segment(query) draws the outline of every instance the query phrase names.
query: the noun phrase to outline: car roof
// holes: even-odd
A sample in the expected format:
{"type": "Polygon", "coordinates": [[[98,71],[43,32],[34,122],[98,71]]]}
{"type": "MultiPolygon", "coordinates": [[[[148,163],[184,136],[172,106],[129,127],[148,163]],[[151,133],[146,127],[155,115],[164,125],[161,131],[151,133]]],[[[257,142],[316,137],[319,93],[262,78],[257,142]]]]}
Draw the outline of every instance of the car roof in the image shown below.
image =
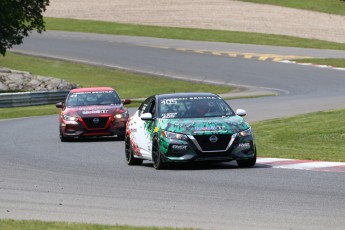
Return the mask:
{"type": "Polygon", "coordinates": [[[211,93],[201,92],[189,92],[187,93],[179,93],[163,94],[155,95],[159,98],[158,99],[170,98],[179,97],[209,97],[211,96],[216,97],[220,97],[219,95],[211,93]]]}
{"type": "Polygon", "coordinates": [[[93,87],[89,88],[78,88],[70,90],[71,93],[82,92],[88,92],[103,91],[114,91],[114,89],[110,87],[93,87]]]}

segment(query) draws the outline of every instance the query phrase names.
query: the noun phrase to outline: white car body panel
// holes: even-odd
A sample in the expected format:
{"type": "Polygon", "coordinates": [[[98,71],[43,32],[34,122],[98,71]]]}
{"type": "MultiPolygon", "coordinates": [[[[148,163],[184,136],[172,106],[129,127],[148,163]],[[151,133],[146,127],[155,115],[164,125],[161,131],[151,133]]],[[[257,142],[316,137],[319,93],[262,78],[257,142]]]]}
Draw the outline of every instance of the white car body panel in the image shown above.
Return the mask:
{"type": "Polygon", "coordinates": [[[129,124],[129,128],[131,131],[131,136],[132,142],[136,143],[138,147],[143,158],[147,159],[152,160],[151,146],[151,142],[149,134],[145,129],[145,121],[140,118],[138,112],[138,110],[133,116],[130,121],[129,124]]]}

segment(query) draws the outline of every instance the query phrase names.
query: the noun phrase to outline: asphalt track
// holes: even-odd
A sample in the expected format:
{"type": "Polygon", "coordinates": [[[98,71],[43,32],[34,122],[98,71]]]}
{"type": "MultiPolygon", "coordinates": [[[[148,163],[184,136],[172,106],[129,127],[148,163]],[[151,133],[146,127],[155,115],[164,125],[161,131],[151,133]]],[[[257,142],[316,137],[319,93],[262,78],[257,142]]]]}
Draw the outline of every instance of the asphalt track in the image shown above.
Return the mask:
{"type": "MultiPolygon", "coordinates": [[[[345,189],[343,172],[325,172],[276,168],[264,162],[251,169],[239,169],[234,162],[211,165],[195,165],[177,166],[157,172],[149,162],[139,166],[126,166],[123,142],[107,139],[59,143],[57,115],[49,116],[7,120],[0,121],[1,137],[0,154],[0,218],[57,220],[98,223],[156,226],[191,227],[207,229],[345,229],[345,189]]],[[[278,92],[279,96],[228,101],[234,107],[248,110],[248,122],[328,109],[344,108],[345,71],[281,63],[272,59],[258,60],[265,55],[272,54],[279,56],[334,56],[345,57],[344,52],[239,45],[122,37],[50,32],[41,37],[34,35],[14,50],[38,55],[70,59],[107,66],[112,66],[168,76],[249,86],[256,89],[278,92]],[[241,54],[255,53],[260,55],[245,56],[241,54]],[[238,53],[233,58],[229,53],[238,53]]]]}

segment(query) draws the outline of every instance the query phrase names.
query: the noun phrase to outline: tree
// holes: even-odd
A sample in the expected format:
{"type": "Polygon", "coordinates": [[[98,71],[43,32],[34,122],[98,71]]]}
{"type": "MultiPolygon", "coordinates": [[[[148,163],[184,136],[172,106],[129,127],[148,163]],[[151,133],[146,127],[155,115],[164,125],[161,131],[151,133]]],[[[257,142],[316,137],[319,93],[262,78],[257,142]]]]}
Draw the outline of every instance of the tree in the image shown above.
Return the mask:
{"type": "Polygon", "coordinates": [[[13,45],[17,45],[21,44],[24,37],[29,35],[32,30],[36,30],[40,33],[45,30],[45,25],[42,14],[46,9],[49,4],[49,0],[0,0],[0,54],[5,55],[7,49],[11,48],[13,45]]]}

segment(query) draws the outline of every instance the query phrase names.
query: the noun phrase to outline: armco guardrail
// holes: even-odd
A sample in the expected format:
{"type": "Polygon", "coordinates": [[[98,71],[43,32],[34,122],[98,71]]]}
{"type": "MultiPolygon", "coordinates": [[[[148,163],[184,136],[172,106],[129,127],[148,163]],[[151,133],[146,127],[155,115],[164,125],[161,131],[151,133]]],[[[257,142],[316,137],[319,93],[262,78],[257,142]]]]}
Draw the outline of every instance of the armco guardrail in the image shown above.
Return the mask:
{"type": "Polygon", "coordinates": [[[35,92],[31,92],[9,93],[0,93],[0,108],[12,107],[27,106],[41,105],[48,104],[52,104],[60,101],[64,101],[69,91],[37,91],[35,92]]]}

